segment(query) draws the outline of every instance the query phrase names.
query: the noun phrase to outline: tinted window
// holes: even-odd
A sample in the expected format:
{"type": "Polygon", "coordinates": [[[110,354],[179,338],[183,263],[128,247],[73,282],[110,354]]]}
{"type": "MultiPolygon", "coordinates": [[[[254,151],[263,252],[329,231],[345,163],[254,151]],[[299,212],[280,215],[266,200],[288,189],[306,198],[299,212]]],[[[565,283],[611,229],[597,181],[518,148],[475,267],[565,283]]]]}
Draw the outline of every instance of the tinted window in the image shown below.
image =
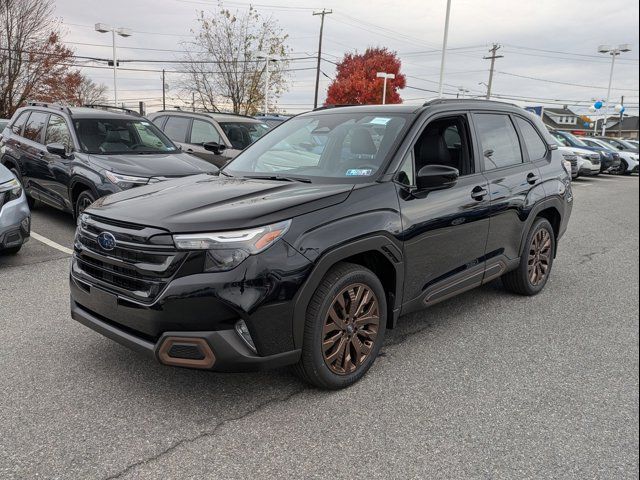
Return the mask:
{"type": "Polygon", "coordinates": [[[523,162],[519,141],[515,128],[508,115],[496,114],[476,114],[475,119],[479,138],[482,148],[485,168],[489,170],[519,164],[523,162]]]}
{"type": "Polygon", "coordinates": [[[537,160],[545,157],[547,152],[546,143],[541,138],[536,129],[527,121],[519,117],[516,117],[516,121],[520,129],[530,160],[537,160]]]}
{"type": "Polygon", "coordinates": [[[194,119],[192,127],[191,134],[190,142],[194,144],[201,144],[211,142],[221,143],[221,139],[219,134],[215,128],[211,123],[200,120],[194,119]]]}
{"type": "Polygon", "coordinates": [[[168,119],[164,128],[164,133],[172,140],[178,142],[186,142],[187,134],[190,122],[190,119],[187,117],[171,116],[168,119]]]}
{"type": "Polygon", "coordinates": [[[28,117],[30,112],[28,111],[23,111],[13,124],[11,128],[14,134],[21,135],[22,135],[22,130],[25,123],[28,117]]]}
{"type": "Polygon", "coordinates": [[[63,144],[68,150],[71,145],[71,138],[69,130],[65,120],[60,115],[51,115],[47,127],[45,138],[45,144],[56,143],[63,144]]]}
{"type": "Polygon", "coordinates": [[[271,129],[265,124],[257,122],[220,122],[219,124],[234,148],[239,149],[244,149],[268,132],[271,129]]]}
{"type": "Polygon", "coordinates": [[[32,112],[24,129],[23,137],[36,142],[41,142],[42,138],[42,133],[44,129],[47,120],[48,114],[40,112],[32,112]]]}

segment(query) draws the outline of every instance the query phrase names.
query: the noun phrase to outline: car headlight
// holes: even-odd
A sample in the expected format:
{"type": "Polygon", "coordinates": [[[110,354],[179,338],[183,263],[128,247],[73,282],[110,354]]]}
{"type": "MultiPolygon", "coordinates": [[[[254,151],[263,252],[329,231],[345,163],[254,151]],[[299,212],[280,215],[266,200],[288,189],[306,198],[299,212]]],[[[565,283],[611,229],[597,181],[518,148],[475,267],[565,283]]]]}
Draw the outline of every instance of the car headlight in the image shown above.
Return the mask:
{"type": "Polygon", "coordinates": [[[189,234],[179,234],[173,235],[174,243],[179,250],[206,250],[205,271],[228,271],[238,266],[248,257],[266,250],[287,232],[291,224],[291,219],[270,225],[244,230],[189,234]]]}
{"type": "Polygon", "coordinates": [[[22,193],[22,187],[20,183],[17,179],[13,179],[5,183],[0,184],[0,193],[8,192],[8,198],[7,202],[15,200],[21,197],[22,193]]]}
{"type": "Polygon", "coordinates": [[[104,173],[107,179],[114,184],[123,189],[131,188],[135,186],[144,185],[148,184],[150,179],[147,177],[141,177],[126,175],[119,174],[109,171],[105,171],[104,173]]]}

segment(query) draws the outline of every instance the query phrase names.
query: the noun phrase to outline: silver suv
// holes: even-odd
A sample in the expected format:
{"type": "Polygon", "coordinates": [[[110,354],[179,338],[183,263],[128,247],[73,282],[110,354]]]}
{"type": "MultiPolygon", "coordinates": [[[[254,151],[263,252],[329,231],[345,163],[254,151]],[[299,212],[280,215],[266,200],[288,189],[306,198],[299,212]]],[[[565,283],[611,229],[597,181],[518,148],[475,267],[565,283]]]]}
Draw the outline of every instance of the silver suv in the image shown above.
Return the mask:
{"type": "Polygon", "coordinates": [[[181,146],[183,150],[220,167],[236,156],[253,142],[264,135],[270,129],[268,125],[251,117],[224,113],[209,113],[189,112],[177,110],[165,110],[149,114],[148,118],[155,124],[175,143],[181,146]]]}

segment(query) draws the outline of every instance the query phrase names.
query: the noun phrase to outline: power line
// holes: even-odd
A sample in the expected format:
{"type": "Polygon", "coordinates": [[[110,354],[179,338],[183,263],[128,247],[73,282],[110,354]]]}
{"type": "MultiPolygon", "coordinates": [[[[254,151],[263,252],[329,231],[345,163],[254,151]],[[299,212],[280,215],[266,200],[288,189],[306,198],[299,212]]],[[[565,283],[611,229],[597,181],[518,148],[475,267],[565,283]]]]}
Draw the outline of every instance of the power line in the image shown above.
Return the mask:
{"type": "MultiPolygon", "coordinates": [[[[567,82],[553,80],[540,78],[506,72],[501,71],[497,71],[495,72],[504,75],[527,79],[532,80],[549,83],[571,86],[584,88],[599,89],[605,89],[608,87],[590,85],[578,84],[567,82]]],[[[612,88],[612,90],[629,91],[635,92],[639,89],[617,88],[612,88]]]]}

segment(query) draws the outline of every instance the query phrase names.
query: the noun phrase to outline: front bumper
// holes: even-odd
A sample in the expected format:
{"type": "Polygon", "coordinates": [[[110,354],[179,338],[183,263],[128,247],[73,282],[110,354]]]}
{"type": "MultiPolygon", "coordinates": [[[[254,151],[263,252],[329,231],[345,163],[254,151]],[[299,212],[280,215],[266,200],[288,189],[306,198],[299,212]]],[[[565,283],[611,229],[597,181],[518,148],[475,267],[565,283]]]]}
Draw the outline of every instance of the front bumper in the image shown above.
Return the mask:
{"type": "MultiPolygon", "coordinates": [[[[168,331],[163,333],[157,341],[153,341],[140,337],[130,330],[121,327],[87,310],[77,303],[72,296],[71,301],[71,315],[73,319],[103,335],[131,349],[159,362],[176,366],[189,366],[199,368],[195,365],[181,364],[177,361],[170,364],[163,352],[164,343],[176,338],[184,339],[187,343],[190,338],[194,341],[204,341],[212,353],[211,363],[203,367],[214,371],[228,372],[233,371],[253,371],[280,367],[293,364],[299,361],[301,350],[294,350],[266,356],[258,356],[250,350],[233,330],[187,332],[183,331],[168,331]]],[[[171,357],[178,360],[182,357],[171,357]]]]}
{"type": "Polygon", "coordinates": [[[30,212],[24,192],[23,192],[20,198],[12,201],[0,206],[0,250],[8,248],[18,247],[28,241],[30,236],[31,217],[30,212]]]}

